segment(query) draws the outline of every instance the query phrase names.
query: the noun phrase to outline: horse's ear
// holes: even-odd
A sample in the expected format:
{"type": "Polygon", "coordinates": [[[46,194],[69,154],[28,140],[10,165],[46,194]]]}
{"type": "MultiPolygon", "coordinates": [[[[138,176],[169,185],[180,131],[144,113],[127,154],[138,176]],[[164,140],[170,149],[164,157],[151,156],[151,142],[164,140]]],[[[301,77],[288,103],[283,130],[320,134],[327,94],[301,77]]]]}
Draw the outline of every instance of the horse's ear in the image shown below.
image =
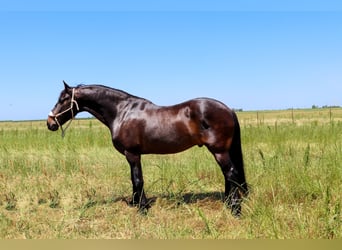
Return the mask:
{"type": "Polygon", "coordinates": [[[63,83],[66,91],[67,91],[71,88],[70,87],[63,79],[63,83]]]}

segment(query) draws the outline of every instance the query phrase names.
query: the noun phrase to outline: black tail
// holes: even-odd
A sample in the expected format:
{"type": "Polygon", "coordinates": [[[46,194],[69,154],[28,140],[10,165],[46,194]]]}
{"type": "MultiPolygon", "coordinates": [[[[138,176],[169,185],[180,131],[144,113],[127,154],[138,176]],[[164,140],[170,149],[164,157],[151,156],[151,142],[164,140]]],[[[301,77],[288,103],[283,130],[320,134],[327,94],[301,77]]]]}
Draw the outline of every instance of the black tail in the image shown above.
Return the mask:
{"type": "Polygon", "coordinates": [[[237,171],[237,180],[241,190],[246,197],[248,194],[248,185],[246,181],[244,169],[244,165],[243,158],[241,143],[241,134],[240,127],[236,113],[233,110],[233,117],[235,125],[234,127],[234,131],[232,143],[229,152],[230,157],[237,171]]]}

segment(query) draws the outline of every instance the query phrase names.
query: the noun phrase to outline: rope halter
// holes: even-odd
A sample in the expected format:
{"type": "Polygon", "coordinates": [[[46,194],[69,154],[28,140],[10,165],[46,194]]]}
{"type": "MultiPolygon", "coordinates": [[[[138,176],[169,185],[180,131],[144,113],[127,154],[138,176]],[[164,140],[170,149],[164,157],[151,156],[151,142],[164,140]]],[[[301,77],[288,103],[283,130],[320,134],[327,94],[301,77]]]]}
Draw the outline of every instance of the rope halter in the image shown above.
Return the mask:
{"type": "Polygon", "coordinates": [[[72,94],[70,106],[69,108],[55,115],[54,115],[52,111],[50,111],[49,116],[53,118],[57,124],[61,129],[62,133],[62,138],[64,138],[66,131],[70,125],[75,116],[74,113],[73,109],[74,105],[75,104],[77,111],[79,111],[79,107],[77,102],[75,99],[75,88],[72,89],[72,94]],[[71,118],[65,128],[63,129],[62,125],[59,122],[57,118],[67,112],[70,111],[71,111],[71,118]]]}

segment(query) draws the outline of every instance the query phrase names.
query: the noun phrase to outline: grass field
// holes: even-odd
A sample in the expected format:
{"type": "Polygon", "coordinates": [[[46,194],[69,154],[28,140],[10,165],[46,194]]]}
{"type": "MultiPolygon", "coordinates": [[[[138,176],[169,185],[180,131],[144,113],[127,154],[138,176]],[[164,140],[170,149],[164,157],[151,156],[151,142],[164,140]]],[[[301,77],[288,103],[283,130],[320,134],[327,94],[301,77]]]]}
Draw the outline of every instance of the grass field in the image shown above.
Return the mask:
{"type": "Polygon", "coordinates": [[[243,215],[241,219],[234,218],[222,202],[224,187],[223,177],[212,156],[203,148],[196,147],[182,153],[162,156],[154,155],[143,156],[143,167],[147,197],[157,199],[145,217],[126,204],[131,194],[130,172],[126,159],[112,148],[108,129],[95,120],[75,120],[64,139],[57,133],[47,131],[45,121],[19,122],[0,122],[0,238],[12,239],[31,238],[38,239],[55,238],[68,239],[95,238],[144,239],[243,239],[258,238],[323,239],[342,238],[342,109],[318,109],[314,110],[297,110],[238,113],[242,129],[242,141],[247,179],[252,188],[250,195],[243,205],[243,215]]]}

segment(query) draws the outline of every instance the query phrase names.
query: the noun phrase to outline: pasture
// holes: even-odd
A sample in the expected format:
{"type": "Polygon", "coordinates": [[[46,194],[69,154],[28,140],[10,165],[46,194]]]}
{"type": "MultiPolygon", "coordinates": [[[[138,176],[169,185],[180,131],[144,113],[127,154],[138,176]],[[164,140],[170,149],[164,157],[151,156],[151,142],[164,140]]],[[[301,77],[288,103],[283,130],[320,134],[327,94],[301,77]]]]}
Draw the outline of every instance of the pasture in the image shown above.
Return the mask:
{"type": "Polygon", "coordinates": [[[204,148],[195,147],[182,153],[171,155],[144,155],[142,159],[146,195],[156,200],[146,216],[137,213],[137,209],[129,207],[126,202],[131,194],[130,170],[125,158],[113,149],[108,129],[95,119],[75,120],[63,140],[59,132],[51,132],[46,129],[46,121],[0,122],[0,238],[5,239],[80,239],[84,238],[146,239],[293,239],[342,238],[342,109],[317,109],[257,112],[238,112],[242,132],[242,143],[247,181],[251,186],[251,193],[243,203],[241,220],[234,218],[222,202],[224,185],[222,173],[211,154],[204,148]]]}

